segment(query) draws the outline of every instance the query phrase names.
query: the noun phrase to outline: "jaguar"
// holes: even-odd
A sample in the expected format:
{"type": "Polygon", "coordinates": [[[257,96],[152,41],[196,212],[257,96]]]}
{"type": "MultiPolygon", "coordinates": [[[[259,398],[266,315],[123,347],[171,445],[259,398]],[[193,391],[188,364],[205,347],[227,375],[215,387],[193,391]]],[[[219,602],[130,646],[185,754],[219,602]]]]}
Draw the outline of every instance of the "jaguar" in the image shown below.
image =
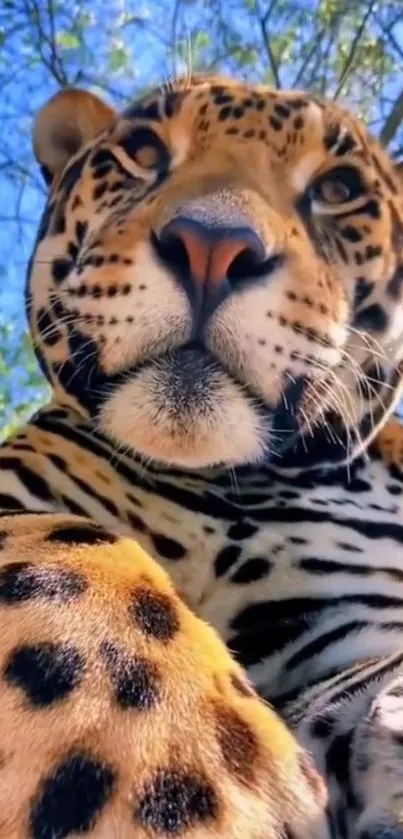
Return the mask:
{"type": "Polygon", "coordinates": [[[403,209],[401,171],[356,117],[338,105],[299,91],[279,91],[220,77],[198,76],[159,86],[118,112],[90,92],[66,88],[41,107],[34,124],[33,147],[49,192],[27,273],[26,311],[38,360],[51,388],[52,398],[0,449],[0,669],[0,836],[9,839],[109,838],[256,839],[403,839],[403,428],[396,412],[402,395],[403,316],[403,209]]]}

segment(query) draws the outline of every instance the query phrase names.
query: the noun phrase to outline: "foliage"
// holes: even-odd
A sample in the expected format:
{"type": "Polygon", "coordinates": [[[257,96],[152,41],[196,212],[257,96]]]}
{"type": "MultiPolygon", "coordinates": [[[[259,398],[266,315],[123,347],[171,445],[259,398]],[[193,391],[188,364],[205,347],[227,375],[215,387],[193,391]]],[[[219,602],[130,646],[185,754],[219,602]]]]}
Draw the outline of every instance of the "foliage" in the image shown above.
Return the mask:
{"type": "Polygon", "coordinates": [[[252,80],[261,80],[277,87],[301,87],[344,101],[368,122],[372,130],[396,156],[403,156],[403,8],[401,0],[218,0],[86,0],[3,0],[0,10],[0,170],[2,202],[0,238],[2,264],[0,268],[0,426],[7,427],[48,393],[35,365],[22,318],[22,291],[24,274],[44,197],[44,188],[30,150],[30,131],[33,114],[40,104],[61,86],[76,85],[87,87],[119,105],[161,77],[169,78],[191,69],[218,70],[252,80]]]}
{"type": "Polygon", "coordinates": [[[27,332],[20,330],[15,322],[7,324],[0,323],[0,379],[1,383],[0,394],[0,438],[6,438],[38,407],[48,394],[48,390],[38,369],[30,340],[27,332]]]}

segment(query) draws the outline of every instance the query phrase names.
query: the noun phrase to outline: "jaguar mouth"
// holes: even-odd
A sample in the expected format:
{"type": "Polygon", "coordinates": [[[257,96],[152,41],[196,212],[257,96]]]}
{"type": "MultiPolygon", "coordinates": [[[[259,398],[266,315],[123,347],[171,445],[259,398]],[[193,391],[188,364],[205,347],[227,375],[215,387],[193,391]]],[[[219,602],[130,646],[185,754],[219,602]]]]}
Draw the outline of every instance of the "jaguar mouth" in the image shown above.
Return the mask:
{"type": "Polygon", "coordinates": [[[237,387],[241,390],[245,397],[251,403],[258,414],[270,419],[272,431],[278,434],[281,450],[292,442],[293,436],[301,430],[301,423],[298,409],[309,385],[309,378],[301,375],[290,379],[285,383],[278,401],[269,405],[246,383],[230,370],[201,342],[196,340],[185,343],[165,360],[167,365],[165,382],[167,402],[178,410],[178,418],[186,414],[186,410],[194,404],[200,412],[204,403],[214,392],[215,380],[218,375],[224,375],[237,387]]]}
{"type": "Polygon", "coordinates": [[[186,422],[186,416],[194,405],[199,411],[203,411],[203,407],[209,399],[214,388],[215,375],[219,372],[219,364],[209,351],[198,342],[189,342],[156,363],[161,373],[161,384],[167,404],[172,412],[177,412],[179,422],[181,417],[186,422]]]}
{"type": "Polygon", "coordinates": [[[159,379],[163,394],[172,416],[176,413],[178,422],[186,423],[186,416],[194,410],[201,413],[209,410],[211,402],[216,396],[222,385],[223,381],[227,381],[233,387],[237,388],[254,407],[257,413],[267,415],[269,407],[253,389],[234,370],[229,368],[222,359],[217,357],[201,340],[190,340],[179,347],[145,364],[158,372],[159,379]]]}
{"type": "Polygon", "coordinates": [[[278,405],[268,405],[244,383],[238,380],[212,352],[199,341],[190,341],[172,351],[153,359],[149,359],[136,369],[103,405],[99,415],[100,427],[121,443],[127,444],[147,459],[185,468],[202,468],[219,464],[228,467],[269,460],[280,453],[284,446],[288,447],[300,430],[297,413],[297,404],[304,392],[305,382],[300,380],[289,386],[286,394],[279,399],[278,405]]]}

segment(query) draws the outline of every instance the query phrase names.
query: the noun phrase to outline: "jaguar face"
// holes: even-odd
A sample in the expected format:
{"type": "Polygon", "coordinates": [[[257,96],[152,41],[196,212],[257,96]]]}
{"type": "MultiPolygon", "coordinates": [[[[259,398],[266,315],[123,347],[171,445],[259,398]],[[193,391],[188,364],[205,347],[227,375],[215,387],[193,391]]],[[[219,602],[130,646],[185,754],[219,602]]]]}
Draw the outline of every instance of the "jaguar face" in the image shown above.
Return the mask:
{"type": "Polygon", "coordinates": [[[398,175],[384,152],[356,119],[337,107],[297,92],[279,92],[220,79],[197,79],[173,89],[161,88],[117,114],[90,94],[74,90],[60,93],[38,113],[33,145],[49,184],[49,195],[28,277],[27,300],[31,328],[41,362],[59,397],[70,402],[118,444],[150,459],[190,469],[222,464],[228,467],[277,459],[313,439],[325,441],[334,458],[345,459],[366,444],[399,398],[402,344],[403,214],[398,175]]]}

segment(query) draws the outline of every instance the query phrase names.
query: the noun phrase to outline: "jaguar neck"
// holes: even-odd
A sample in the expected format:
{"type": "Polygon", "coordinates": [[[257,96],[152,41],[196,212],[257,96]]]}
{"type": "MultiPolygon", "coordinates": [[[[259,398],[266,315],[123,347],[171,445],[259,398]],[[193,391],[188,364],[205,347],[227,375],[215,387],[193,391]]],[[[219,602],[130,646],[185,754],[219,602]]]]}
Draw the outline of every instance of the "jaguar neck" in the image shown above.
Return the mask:
{"type": "Polygon", "coordinates": [[[334,480],[336,472],[339,479],[344,477],[347,483],[362,461],[362,456],[347,464],[339,463],[326,435],[318,433],[315,438],[297,440],[288,452],[274,462],[230,468],[217,467],[194,470],[178,469],[159,462],[147,462],[131,450],[120,449],[114,441],[99,431],[93,422],[63,403],[50,402],[32,417],[31,423],[39,429],[55,433],[79,443],[84,450],[106,459],[117,473],[145,486],[171,479],[186,486],[231,497],[235,504],[245,501],[250,494],[277,481],[302,487],[307,487],[334,480]]]}

